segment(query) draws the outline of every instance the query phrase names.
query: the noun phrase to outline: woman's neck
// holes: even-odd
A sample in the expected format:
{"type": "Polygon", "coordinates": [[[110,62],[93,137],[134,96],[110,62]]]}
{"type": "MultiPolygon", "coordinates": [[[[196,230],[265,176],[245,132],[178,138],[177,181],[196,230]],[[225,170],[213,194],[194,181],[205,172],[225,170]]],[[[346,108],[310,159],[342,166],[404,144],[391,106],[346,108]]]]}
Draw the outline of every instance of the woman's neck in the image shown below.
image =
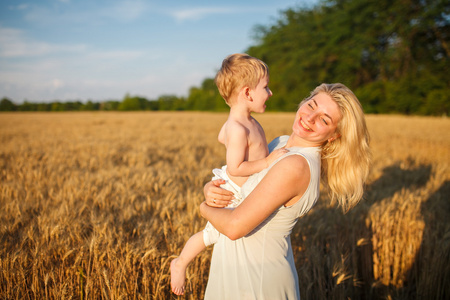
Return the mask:
{"type": "Polygon", "coordinates": [[[292,133],[288,140],[285,147],[287,148],[296,147],[317,147],[322,146],[319,144],[310,142],[303,139],[299,137],[292,133]]]}

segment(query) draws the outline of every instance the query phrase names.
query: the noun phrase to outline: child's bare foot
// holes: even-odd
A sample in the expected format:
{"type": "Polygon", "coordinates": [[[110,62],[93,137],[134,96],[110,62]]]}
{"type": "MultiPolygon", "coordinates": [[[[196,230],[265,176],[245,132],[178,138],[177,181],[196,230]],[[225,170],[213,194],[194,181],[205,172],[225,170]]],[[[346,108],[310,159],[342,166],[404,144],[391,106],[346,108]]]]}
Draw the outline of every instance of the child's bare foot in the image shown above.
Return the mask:
{"type": "Polygon", "coordinates": [[[176,258],[171,261],[170,269],[171,275],[171,284],[172,292],[177,295],[182,295],[184,294],[185,286],[185,280],[186,274],[185,276],[186,269],[182,266],[181,266],[179,262],[179,258],[176,258]]]}

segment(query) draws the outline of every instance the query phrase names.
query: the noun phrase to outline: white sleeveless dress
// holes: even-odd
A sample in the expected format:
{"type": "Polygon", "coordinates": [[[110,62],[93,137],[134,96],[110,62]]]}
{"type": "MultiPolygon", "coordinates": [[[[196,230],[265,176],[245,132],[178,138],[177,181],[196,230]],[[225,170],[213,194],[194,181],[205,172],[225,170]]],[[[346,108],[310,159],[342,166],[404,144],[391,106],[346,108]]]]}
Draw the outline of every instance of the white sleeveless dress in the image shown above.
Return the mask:
{"type": "MultiPolygon", "coordinates": [[[[289,152],[273,163],[269,168],[251,176],[243,186],[241,191],[244,198],[252,191],[272,166],[280,160],[289,155],[300,155],[306,158],[310,168],[311,176],[310,182],[304,195],[294,205],[287,207],[282,206],[275,211],[261,224],[246,236],[235,241],[229,239],[221,233],[218,242],[214,245],[208,282],[205,294],[205,299],[212,300],[259,300],[264,299],[269,300],[300,299],[298,277],[294,261],[290,238],[292,230],[298,219],[309,211],[316,202],[319,196],[320,172],[320,149],[316,147],[304,148],[294,147],[289,148],[289,152]]],[[[285,146],[289,136],[282,136],[269,143],[269,151],[285,146]]]]}

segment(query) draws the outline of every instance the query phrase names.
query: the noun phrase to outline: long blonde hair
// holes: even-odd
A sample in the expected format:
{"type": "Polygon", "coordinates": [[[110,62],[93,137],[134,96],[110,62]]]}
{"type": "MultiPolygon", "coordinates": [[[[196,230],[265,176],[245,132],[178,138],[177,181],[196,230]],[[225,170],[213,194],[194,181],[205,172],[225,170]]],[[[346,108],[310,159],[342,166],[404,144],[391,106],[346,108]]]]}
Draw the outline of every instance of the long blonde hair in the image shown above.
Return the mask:
{"type": "Polygon", "coordinates": [[[326,141],[322,146],[322,178],[325,182],[332,201],[337,201],[345,213],[356,205],[363,196],[364,186],[368,176],[371,161],[370,138],[361,104],[351,90],[341,83],[327,84],[324,83],[315,88],[308,99],[316,95],[321,92],[328,94],[338,105],[340,109],[342,117],[337,127],[337,133],[341,136],[331,142],[326,141]]]}

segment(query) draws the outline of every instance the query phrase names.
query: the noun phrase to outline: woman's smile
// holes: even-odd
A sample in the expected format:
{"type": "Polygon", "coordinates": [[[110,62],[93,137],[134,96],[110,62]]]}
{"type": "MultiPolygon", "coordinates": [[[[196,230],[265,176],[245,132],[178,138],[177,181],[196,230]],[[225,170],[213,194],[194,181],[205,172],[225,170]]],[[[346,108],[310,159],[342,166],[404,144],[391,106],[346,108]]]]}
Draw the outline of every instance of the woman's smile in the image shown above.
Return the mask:
{"type": "Polygon", "coordinates": [[[302,119],[301,117],[300,119],[300,123],[301,127],[302,127],[306,130],[312,132],[314,131],[310,128],[310,127],[306,125],[302,119]]]}

